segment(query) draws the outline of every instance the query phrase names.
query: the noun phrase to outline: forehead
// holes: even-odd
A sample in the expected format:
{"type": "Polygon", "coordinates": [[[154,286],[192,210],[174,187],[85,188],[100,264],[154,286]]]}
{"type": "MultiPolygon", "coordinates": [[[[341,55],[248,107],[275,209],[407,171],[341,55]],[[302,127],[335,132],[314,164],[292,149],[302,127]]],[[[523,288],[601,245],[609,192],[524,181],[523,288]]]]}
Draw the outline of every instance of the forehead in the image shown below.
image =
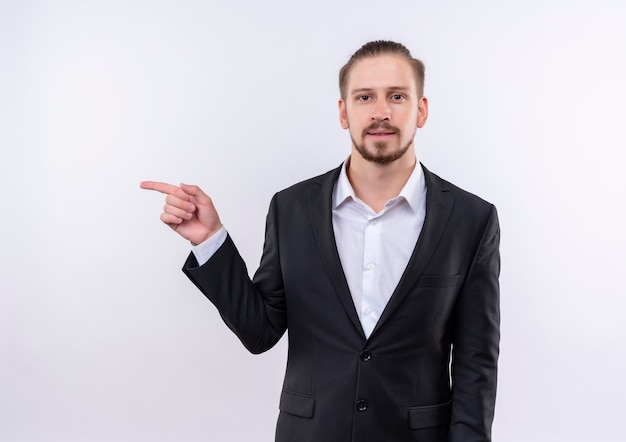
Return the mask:
{"type": "Polygon", "coordinates": [[[412,90],[416,90],[416,76],[410,61],[400,55],[387,54],[373,57],[369,57],[355,62],[348,75],[347,82],[347,90],[349,94],[352,90],[360,89],[395,88],[404,88],[412,90]]]}

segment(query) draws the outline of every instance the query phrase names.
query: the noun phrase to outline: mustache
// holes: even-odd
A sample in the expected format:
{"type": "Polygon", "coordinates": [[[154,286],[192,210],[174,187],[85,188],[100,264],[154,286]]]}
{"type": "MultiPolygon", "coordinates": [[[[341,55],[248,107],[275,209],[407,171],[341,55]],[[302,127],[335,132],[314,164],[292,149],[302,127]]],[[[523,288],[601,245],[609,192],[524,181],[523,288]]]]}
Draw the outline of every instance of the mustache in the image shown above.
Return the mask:
{"type": "Polygon", "coordinates": [[[384,129],[385,130],[392,131],[395,133],[399,133],[400,129],[392,125],[385,121],[379,121],[373,123],[367,127],[363,130],[363,136],[364,136],[369,132],[376,130],[384,129]]]}

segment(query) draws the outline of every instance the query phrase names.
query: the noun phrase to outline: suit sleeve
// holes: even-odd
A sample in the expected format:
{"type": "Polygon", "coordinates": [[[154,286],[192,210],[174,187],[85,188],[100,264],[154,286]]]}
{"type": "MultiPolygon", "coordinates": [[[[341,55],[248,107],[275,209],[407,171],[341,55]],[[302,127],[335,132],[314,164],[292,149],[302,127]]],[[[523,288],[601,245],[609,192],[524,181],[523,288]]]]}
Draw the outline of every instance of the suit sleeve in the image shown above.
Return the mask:
{"type": "Polygon", "coordinates": [[[230,236],[211,258],[200,267],[192,253],[184,264],[183,271],[200,290],[216,307],[227,326],[234,332],[249,351],[256,354],[266,351],[275,345],[284,333],[287,325],[285,300],[277,239],[276,218],[276,195],[272,201],[267,217],[264,249],[260,266],[253,280],[249,278],[248,271],[244,261],[237,250],[230,236]]]}
{"type": "Polygon", "coordinates": [[[497,363],[499,352],[500,328],[499,287],[500,259],[499,248],[500,232],[496,208],[492,205],[490,214],[455,308],[453,333],[452,370],[452,410],[449,442],[491,442],[491,429],[494,413],[497,377],[497,363]]]}

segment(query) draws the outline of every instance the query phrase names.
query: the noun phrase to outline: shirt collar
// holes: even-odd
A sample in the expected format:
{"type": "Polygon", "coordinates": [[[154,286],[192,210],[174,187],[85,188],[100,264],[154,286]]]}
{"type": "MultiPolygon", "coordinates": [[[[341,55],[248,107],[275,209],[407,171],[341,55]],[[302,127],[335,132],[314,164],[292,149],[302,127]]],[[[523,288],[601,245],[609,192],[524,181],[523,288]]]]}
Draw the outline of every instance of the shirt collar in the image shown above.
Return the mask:
{"type": "Polygon", "coordinates": [[[349,155],[342,165],[340,173],[334,190],[333,195],[332,209],[334,210],[345,201],[349,199],[356,200],[357,198],[347,176],[347,166],[351,160],[349,155]]]}
{"type": "MultiPolygon", "coordinates": [[[[424,173],[420,163],[418,161],[407,181],[402,189],[396,198],[401,198],[405,200],[414,212],[418,210],[420,206],[420,202],[424,201],[426,189],[424,173]]],[[[353,200],[357,200],[354,190],[347,176],[347,170],[350,160],[350,155],[343,164],[333,193],[332,208],[334,210],[348,199],[353,200]]]]}

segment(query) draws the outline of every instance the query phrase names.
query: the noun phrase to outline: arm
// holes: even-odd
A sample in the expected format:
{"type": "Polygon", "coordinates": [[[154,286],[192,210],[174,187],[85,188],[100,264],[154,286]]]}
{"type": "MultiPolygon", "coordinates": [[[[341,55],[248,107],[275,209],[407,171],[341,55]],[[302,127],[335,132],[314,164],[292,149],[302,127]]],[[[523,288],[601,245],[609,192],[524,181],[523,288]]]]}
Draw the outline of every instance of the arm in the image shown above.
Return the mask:
{"type": "MultiPolygon", "coordinates": [[[[246,266],[229,235],[208,260],[200,265],[193,253],[191,253],[182,270],[218,309],[225,322],[239,338],[250,352],[259,353],[271,348],[280,338],[286,329],[286,311],[278,253],[275,219],[275,199],[273,199],[267,219],[266,237],[261,265],[253,283],[249,278],[246,266]]],[[[218,214],[210,198],[198,187],[183,184],[179,187],[165,183],[146,181],[141,183],[141,188],[160,192],[166,194],[166,203],[160,218],[167,225],[195,245],[199,244],[223,231],[218,214]]]]}
{"type": "Polygon", "coordinates": [[[260,266],[256,273],[253,281],[249,278],[247,269],[230,236],[211,258],[203,266],[198,266],[195,256],[190,255],[182,270],[217,308],[228,327],[234,332],[249,351],[256,354],[263,352],[274,346],[284,333],[287,327],[286,307],[277,241],[275,208],[277,204],[273,198],[267,218],[265,242],[260,266]]]}
{"type": "Polygon", "coordinates": [[[481,240],[455,308],[453,337],[452,376],[452,410],[449,442],[491,442],[491,429],[495,404],[500,333],[499,282],[500,263],[499,246],[500,232],[496,208],[492,206],[481,240]]]}

